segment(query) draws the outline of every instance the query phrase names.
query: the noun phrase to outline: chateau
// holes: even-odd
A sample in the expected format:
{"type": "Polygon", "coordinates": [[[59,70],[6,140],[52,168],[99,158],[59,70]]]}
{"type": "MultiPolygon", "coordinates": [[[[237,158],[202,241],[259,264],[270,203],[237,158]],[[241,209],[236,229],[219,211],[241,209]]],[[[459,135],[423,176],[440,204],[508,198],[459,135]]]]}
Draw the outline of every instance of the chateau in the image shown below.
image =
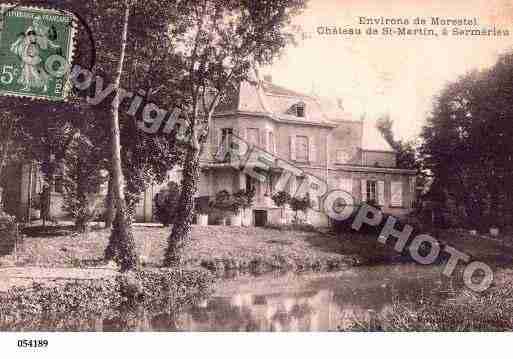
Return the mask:
{"type": "MultiPolygon", "coordinates": [[[[228,135],[233,134],[287,162],[327,183],[329,189],[342,189],[352,194],[356,201],[376,201],[386,213],[402,216],[412,211],[415,200],[415,171],[396,167],[396,153],[373,126],[362,119],[354,119],[342,109],[341,105],[310,95],[299,93],[274,84],[269,77],[262,79],[256,78],[252,81],[240,83],[228,99],[221,104],[214,116],[209,145],[203,155],[198,197],[213,196],[221,190],[227,190],[232,193],[240,189],[255,188],[256,196],[253,208],[247,212],[252,225],[259,226],[279,221],[281,212],[271,199],[279,172],[270,171],[268,183],[260,182],[222,162],[216,160],[214,155],[219,145],[228,135]]],[[[40,192],[42,183],[41,176],[34,166],[20,164],[10,168],[6,189],[6,208],[21,219],[27,219],[29,198],[40,192]]],[[[149,185],[137,206],[136,219],[143,222],[153,222],[153,197],[164,185],[149,185]]],[[[52,216],[59,218],[66,217],[62,210],[62,187],[57,183],[52,186],[52,216]]],[[[327,215],[311,210],[307,219],[314,225],[328,225],[327,215]]],[[[292,178],[286,189],[292,193],[296,191],[301,178],[292,178]]],[[[181,169],[169,172],[168,179],[180,183],[181,169]]]]}

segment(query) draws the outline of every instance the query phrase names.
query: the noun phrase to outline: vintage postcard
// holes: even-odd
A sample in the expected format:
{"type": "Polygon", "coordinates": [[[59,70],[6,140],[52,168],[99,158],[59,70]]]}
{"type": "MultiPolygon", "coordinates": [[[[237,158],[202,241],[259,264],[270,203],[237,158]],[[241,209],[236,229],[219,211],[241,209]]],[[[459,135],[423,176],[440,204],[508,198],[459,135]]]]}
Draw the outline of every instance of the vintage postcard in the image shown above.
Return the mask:
{"type": "MultiPolygon", "coordinates": [[[[0,330],[14,336],[6,347],[48,353],[71,345],[46,332],[97,332],[93,339],[107,337],[102,332],[266,332],[271,342],[279,332],[336,332],[336,336],[279,336],[289,344],[268,346],[264,340],[242,345],[249,335],[232,336],[222,351],[268,356],[334,356],[359,342],[353,355],[411,355],[401,344],[367,345],[379,336],[350,336],[346,332],[509,332],[513,330],[513,141],[513,3],[509,0],[308,0],[257,1],[65,0],[2,4],[0,52],[0,142],[0,330]],[[315,342],[336,338],[335,348],[315,342]]],[[[477,340],[448,346],[455,356],[483,354],[477,340]]],[[[196,342],[181,355],[211,355],[212,348],[195,335],[196,342]]],[[[129,352],[143,348],[137,334],[117,343],[129,352]]],[[[184,343],[182,334],[167,334],[173,351],[184,343]]],[[[424,349],[426,336],[408,336],[424,349]]]]}
{"type": "Polygon", "coordinates": [[[1,8],[1,15],[2,31],[0,37],[1,62],[0,93],[6,95],[53,100],[65,100],[67,96],[67,79],[62,70],[71,60],[73,51],[74,39],[73,17],[65,12],[35,7],[26,7],[13,4],[3,4],[1,8]]]}

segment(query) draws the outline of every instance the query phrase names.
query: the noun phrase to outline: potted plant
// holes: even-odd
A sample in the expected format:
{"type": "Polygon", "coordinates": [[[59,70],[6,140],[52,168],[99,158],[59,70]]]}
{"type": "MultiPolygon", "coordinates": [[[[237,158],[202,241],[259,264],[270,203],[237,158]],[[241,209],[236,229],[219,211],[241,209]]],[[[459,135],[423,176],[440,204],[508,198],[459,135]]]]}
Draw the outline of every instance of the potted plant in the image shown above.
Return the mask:
{"type": "Polygon", "coordinates": [[[229,214],[233,212],[233,204],[230,193],[225,190],[221,190],[223,191],[218,192],[215,197],[215,201],[212,203],[211,207],[220,213],[220,217],[219,224],[222,225],[226,225],[226,220],[229,214]]]}
{"type": "Polygon", "coordinates": [[[197,218],[197,224],[201,226],[207,226],[208,224],[208,213],[209,212],[200,210],[196,213],[198,213],[197,218]]]}
{"type": "Polygon", "coordinates": [[[154,198],[154,214],[157,220],[161,223],[166,227],[173,223],[176,213],[179,200],[180,192],[180,188],[178,184],[172,181],[170,181],[167,186],[156,194],[154,198]]]}
{"type": "Polygon", "coordinates": [[[291,197],[289,193],[285,191],[280,191],[276,193],[271,197],[276,206],[281,208],[280,224],[286,224],[286,220],[284,217],[284,208],[286,204],[290,203],[291,199],[291,197]]]}
{"type": "Polygon", "coordinates": [[[201,226],[207,226],[208,224],[209,214],[211,210],[210,206],[209,205],[209,197],[207,196],[203,196],[201,197],[197,197],[195,200],[195,211],[197,215],[197,224],[201,226]]]}
{"type": "Polygon", "coordinates": [[[298,215],[299,210],[305,214],[305,224],[308,220],[308,209],[312,206],[310,198],[308,192],[303,198],[299,198],[295,197],[291,199],[290,204],[290,205],[293,211],[294,209],[295,215],[295,219],[294,217],[295,224],[301,224],[298,215]]]}
{"type": "Polygon", "coordinates": [[[229,217],[230,225],[233,226],[239,226],[239,228],[242,224],[242,214],[241,207],[240,203],[234,200],[233,199],[229,217]]]}
{"type": "Polygon", "coordinates": [[[247,215],[246,210],[250,208],[253,204],[254,199],[255,195],[255,189],[253,188],[248,191],[244,190],[240,190],[233,195],[235,204],[236,202],[240,210],[242,208],[241,215],[241,224],[246,227],[249,227],[251,224],[251,217],[247,215]]]}

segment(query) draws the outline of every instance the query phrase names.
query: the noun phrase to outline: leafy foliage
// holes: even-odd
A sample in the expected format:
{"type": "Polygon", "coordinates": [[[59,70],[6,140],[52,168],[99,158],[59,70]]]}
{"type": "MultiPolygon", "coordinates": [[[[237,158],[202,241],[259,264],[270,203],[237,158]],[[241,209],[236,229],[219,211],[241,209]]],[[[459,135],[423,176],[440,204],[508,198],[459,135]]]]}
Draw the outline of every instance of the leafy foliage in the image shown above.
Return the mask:
{"type": "MultiPolygon", "coordinates": [[[[149,311],[158,313],[164,310],[176,311],[183,306],[195,303],[209,295],[214,279],[207,271],[201,270],[159,270],[135,272],[97,281],[68,282],[58,286],[43,286],[36,283],[33,288],[12,288],[6,293],[0,294],[0,330],[7,330],[89,330],[93,318],[98,317],[105,319],[119,319],[135,313],[140,306],[149,311]]],[[[117,330],[126,330],[131,329],[120,319],[121,327],[117,330]]]]}
{"type": "Polygon", "coordinates": [[[308,193],[302,198],[299,198],[295,197],[291,198],[290,203],[290,205],[292,209],[295,213],[295,222],[297,223],[299,222],[298,213],[300,211],[304,213],[305,215],[307,214],[307,210],[312,207],[312,203],[308,193]]]}
{"type": "Polygon", "coordinates": [[[456,81],[447,85],[435,100],[432,112],[422,133],[423,142],[421,152],[425,167],[434,175],[434,182],[430,193],[436,197],[450,199],[455,202],[456,207],[463,207],[466,221],[471,226],[478,224],[483,218],[493,216],[499,225],[510,221],[513,215],[513,191],[510,184],[513,179],[513,146],[510,140],[513,134],[511,123],[513,112],[511,105],[513,98],[513,52],[501,56],[497,63],[488,70],[470,72],[456,81]]]}
{"type": "Polygon", "coordinates": [[[256,192],[254,187],[253,187],[249,190],[242,190],[242,189],[233,194],[233,199],[236,204],[237,207],[242,209],[245,210],[251,207],[253,204],[256,192]]]}
{"type": "Polygon", "coordinates": [[[180,188],[177,183],[172,181],[168,183],[167,188],[163,189],[155,195],[154,202],[154,209],[157,220],[165,226],[174,223],[174,219],[176,215],[177,207],[179,200],[180,192],[180,188]]]}
{"type": "Polygon", "coordinates": [[[108,180],[101,168],[101,159],[103,154],[85,136],[77,135],[69,146],[67,154],[64,160],[63,181],[64,190],[63,195],[64,202],[63,209],[75,219],[75,223],[77,230],[84,231],[88,223],[100,214],[100,199],[98,196],[101,186],[108,180]]]}
{"type": "Polygon", "coordinates": [[[291,197],[289,193],[285,191],[279,191],[272,195],[272,197],[271,197],[273,201],[277,207],[282,207],[290,203],[291,199],[291,197]]]}

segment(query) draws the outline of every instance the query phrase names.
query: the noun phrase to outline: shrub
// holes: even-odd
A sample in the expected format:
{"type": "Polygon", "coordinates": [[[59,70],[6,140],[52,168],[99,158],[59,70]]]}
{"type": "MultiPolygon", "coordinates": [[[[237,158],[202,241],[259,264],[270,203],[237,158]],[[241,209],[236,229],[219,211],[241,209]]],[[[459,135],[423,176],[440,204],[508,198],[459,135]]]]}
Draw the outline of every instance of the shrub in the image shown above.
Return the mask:
{"type": "Polygon", "coordinates": [[[107,181],[107,177],[101,167],[102,162],[98,159],[101,157],[101,149],[95,147],[88,138],[80,135],[71,143],[68,151],[64,160],[64,169],[62,173],[63,185],[63,210],[65,211],[75,219],[75,223],[77,231],[84,231],[87,227],[88,223],[98,216],[101,202],[98,196],[102,184],[107,181]]]}
{"type": "MultiPolygon", "coordinates": [[[[6,293],[0,294],[0,330],[46,330],[65,329],[86,330],[90,324],[89,318],[100,316],[104,318],[118,318],[137,313],[140,306],[148,310],[176,310],[185,305],[193,304],[205,298],[210,294],[214,278],[207,270],[172,270],[164,269],[133,272],[120,275],[116,277],[92,281],[68,282],[61,285],[48,287],[36,284],[31,288],[12,288],[6,293]]],[[[118,330],[127,330],[128,328],[121,326],[118,330]]]]}
{"type": "Polygon", "coordinates": [[[216,195],[215,200],[211,203],[211,207],[216,210],[220,212],[223,218],[233,213],[237,213],[240,208],[240,204],[234,200],[233,196],[226,190],[220,190],[216,195]]]}
{"type": "Polygon", "coordinates": [[[307,210],[312,207],[312,204],[308,192],[303,198],[299,198],[295,197],[290,200],[290,205],[292,209],[295,213],[295,223],[297,224],[301,224],[298,217],[298,211],[300,211],[306,214],[307,214],[307,210]]]}
{"type": "Polygon", "coordinates": [[[290,203],[291,199],[291,197],[289,193],[285,191],[280,191],[276,193],[271,197],[276,206],[281,208],[281,217],[283,221],[283,216],[284,208],[286,204],[290,203]]]}
{"type": "Polygon", "coordinates": [[[174,223],[177,207],[179,201],[180,193],[180,189],[177,183],[172,181],[168,183],[167,188],[162,190],[155,195],[154,202],[154,213],[157,220],[165,226],[174,223]]]}
{"type": "Polygon", "coordinates": [[[391,309],[372,318],[364,320],[357,320],[351,329],[357,331],[461,331],[511,331],[513,327],[513,321],[510,314],[513,309],[513,303],[510,299],[513,293],[513,288],[508,287],[494,289],[485,294],[465,293],[464,297],[469,298],[463,301],[436,303],[429,303],[416,307],[412,305],[394,304],[391,309]]]}
{"type": "Polygon", "coordinates": [[[195,213],[197,214],[204,215],[209,214],[211,210],[210,203],[210,197],[208,196],[200,196],[195,198],[194,204],[195,208],[195,213]]]}
{"type": "Polygon", "coordinates": [[[233,194],[233,200],[236,205],[236,207],[241,208],[242,208],[244,212],[246,209],[250,208],[253,204],[254,198],[256,193],[254,188],[252,188],[248,191],[244,190],[240,190],[237,192],[233,194]]]}
{"type": "Polygon", "coordinates": [[[13,251],[16,238],[18,234],[18,230],[17,223],[15,217],[11,216],[4,212],[0,208],[0,255],[10,254],[13,251]]]}

